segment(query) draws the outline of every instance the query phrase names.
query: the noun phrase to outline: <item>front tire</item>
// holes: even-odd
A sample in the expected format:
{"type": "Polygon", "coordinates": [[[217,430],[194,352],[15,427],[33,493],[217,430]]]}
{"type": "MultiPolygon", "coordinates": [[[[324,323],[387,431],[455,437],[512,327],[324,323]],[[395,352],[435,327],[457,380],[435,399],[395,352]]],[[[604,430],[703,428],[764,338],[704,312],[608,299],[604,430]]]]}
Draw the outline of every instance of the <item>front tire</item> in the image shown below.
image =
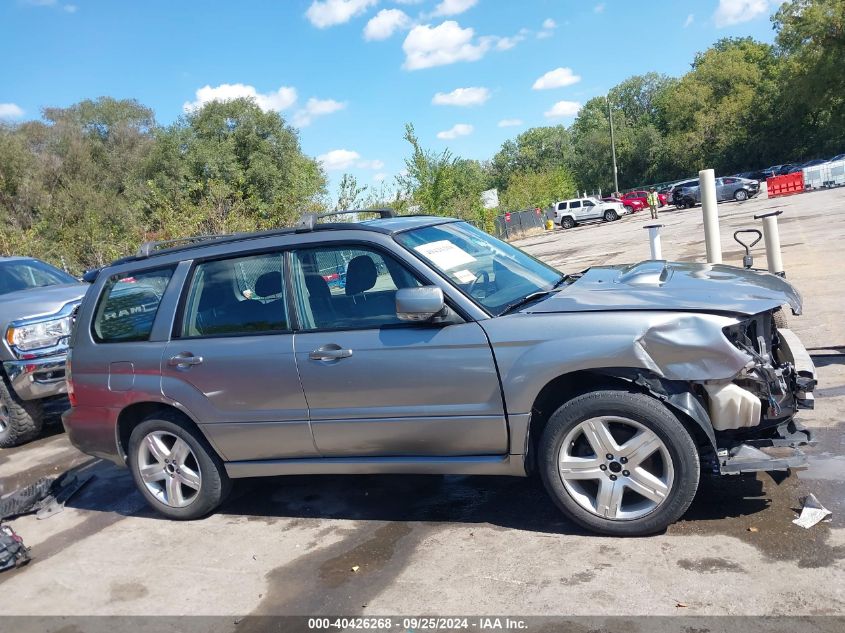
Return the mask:
{"type": "Polygon", "coordinates": [[[26,401],[19,398],[7,381],[5,376],[0,373],[0,448],[9,448],[21,445],[38,437],[43,427],[43,420],[44,416],[42,404],[39,400],[26,401]]]}
{"type": "Polygon", "coordinates": [[[203,436],[191,425],[179,416],[160,412],[148,418],[133,429],[128,444],[128,462],[135,483],[144,498],[152,508],[171,519],[188,520],[200,518],[210,513],[224,501],[231,487],[231,483],[222,461],[203,436]]]}
{"type": "Polygon", "coordinates": [[[748,199],[748,195],[746,191],[742,189],[740,189],[735,192],[734,197],[736,201],[740,202],[744,201],[748,199]]]}
{"type": "Polygon", "coordinates": [[[616,221],[619,217],[615,210],[608,210],[604,212],[604,220],[607,222],[616,221]]]}
{"type": "Polygon", "coordinates": [[[589,530],[613,536],[640,536],[660,532],[683,515],[692,501],[699,483],[699,455],[692,437],[678,418],[660,402],[642,393],[608,390],[583,394],[562,405],[550,418],[539,443],[539,466],[544,485],[555,503],[569,518],[589,530]]]}

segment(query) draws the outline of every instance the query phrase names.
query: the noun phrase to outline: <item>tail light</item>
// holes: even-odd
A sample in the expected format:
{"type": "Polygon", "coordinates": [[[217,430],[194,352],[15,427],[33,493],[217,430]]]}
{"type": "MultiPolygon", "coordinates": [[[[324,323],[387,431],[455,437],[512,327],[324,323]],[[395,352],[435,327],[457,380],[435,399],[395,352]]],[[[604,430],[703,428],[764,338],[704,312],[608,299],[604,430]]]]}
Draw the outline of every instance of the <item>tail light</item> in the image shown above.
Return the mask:
{"type": "Polygon", "coordinates": [[[72,372],[71,351],[69,350],[67,354],[65,373],[67,395],[71,406],[76,408],[77,402],[74,386],[72,378],[72,372]]]}

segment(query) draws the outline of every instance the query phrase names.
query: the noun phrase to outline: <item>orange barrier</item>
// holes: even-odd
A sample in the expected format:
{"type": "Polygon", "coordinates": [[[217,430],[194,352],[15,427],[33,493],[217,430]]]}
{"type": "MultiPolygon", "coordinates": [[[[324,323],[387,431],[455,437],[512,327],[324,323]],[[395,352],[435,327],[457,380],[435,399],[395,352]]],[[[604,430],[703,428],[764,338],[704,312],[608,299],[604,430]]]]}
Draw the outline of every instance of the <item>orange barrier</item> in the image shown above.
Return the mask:
{"type": "Polygon", "coordinates": [[[804,191],[804,187],[803,170],[795,173],[773,177],[767,179],[767,184],[768,198],[799,193],[804,191]]]}

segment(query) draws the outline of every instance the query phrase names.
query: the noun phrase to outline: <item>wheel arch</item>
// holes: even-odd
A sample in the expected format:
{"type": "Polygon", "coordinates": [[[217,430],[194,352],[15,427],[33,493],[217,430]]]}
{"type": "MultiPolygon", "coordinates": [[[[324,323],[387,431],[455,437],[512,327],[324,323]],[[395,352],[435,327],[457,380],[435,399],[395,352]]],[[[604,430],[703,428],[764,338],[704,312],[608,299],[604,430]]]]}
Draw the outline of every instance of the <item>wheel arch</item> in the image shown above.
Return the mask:
{"type": "Polygon", "coordinates": [[[664,403],[688,430],[701,451],[716,450],[715,432],[706,409],[689,384],[683,381],[667,380],[645,369],[637,368],[598,368],[570,372],[557,376],[544,385],[533,402],[526,443],[527,451],[525,465],[528,472],[535,470],[537,451],[537,444],[552,413],[565,403],[582,394],[603,389],[618,389],[647,394],[664,403]]]}
{"type": "Polygon", "coordinates": [[[192,417],[182,409],[174,404],[158,401],[142,401],[130,404],[119,413],[115,427],[116,444],[120,455],[124,462],[126,462],[129,439],[133,429],[139,424],[150,417],[157,414],[168,414],[182,419],[197,431],[209,444],[221,460],[225,461],[224,456],[192,417]]]}

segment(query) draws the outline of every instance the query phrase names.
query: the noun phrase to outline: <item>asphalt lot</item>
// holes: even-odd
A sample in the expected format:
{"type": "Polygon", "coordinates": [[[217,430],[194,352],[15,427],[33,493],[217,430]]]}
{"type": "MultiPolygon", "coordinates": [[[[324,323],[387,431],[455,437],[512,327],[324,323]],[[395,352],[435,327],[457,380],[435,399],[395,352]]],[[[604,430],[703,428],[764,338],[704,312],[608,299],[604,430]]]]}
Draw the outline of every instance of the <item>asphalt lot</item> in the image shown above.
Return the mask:
{"type": "MultiPolygon", "coordinates": [[[[759,225],[751,216],[768,209],[784,209],[780,224],[787,275],[805,295],[805,315],[791,320],[821,370],[816,408],[802,417],[819,435],[808,470],[782,478],[764,474],[705,484],[685,518],[661,535],[636,540],[589,536],[565,520],[554,508],[537,481],[531,479],[427,476],[309,476],[240,481],[222,510],[200,522],[180,523],[163,520],[147,509],[126,471],[75,452],[59,430],[19,449],[0,451],[0,495],[74,465],[97,475],[58,515],[38,522],[32,515],[11,522],[32,548],[33,560],[28,567],[0,574],[0,611],[5,614],[203,614],[208,615],[494,613],[590,615],[845,615],[845,425],[845,339],[840,252],[845,241],[845,189],[774,199],[720,205],[725,262],[739,264],[742,253],[730,236],[734,229],[759,225]],[[832,521],[805,530],[792,524],[800,498],[811,491],[834,513],[832,521]]],[[[648,258],[647,213],[639,213],[617,222],[559,230],[520,241],[519,246],[566,271],[648,258]]],[[[662,212],[664,258],[704,261],[701,209],[662,212]]],[[[762,245],[755,249],[758,265],[766,262],[762,245]]]]}

